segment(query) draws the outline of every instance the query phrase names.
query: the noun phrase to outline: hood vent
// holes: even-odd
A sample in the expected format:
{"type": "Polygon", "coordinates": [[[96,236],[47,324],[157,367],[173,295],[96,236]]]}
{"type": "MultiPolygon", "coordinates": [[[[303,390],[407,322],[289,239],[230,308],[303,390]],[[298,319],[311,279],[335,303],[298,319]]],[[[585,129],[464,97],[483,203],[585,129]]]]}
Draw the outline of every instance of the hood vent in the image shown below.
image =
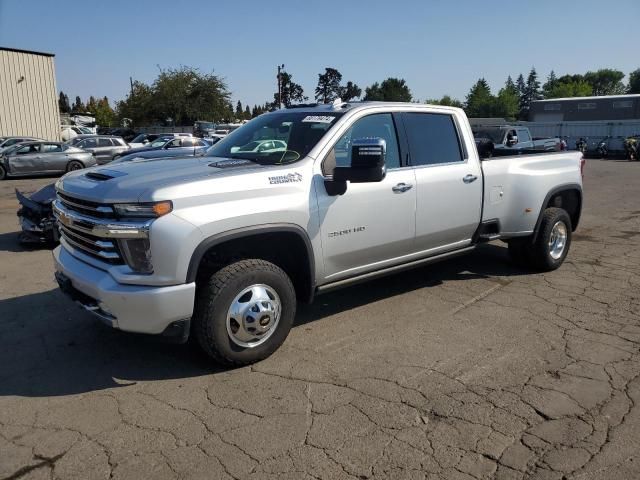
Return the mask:
{"type": "Polygon", "coordinates": [[[86,177],[94,180],[103,181],[110,179],[114,177],[98,172],[90,172],[86,174],[86,177]]]}
{"type": "Polygon", "coordinates": [[[122,172],[104,169],[100,169],[102,170],[97,170],[91,171],[85,174],[86,177],[93,180],[101,181],[105,181],[114,178],[126,175],[126,173],[122,172]]]}

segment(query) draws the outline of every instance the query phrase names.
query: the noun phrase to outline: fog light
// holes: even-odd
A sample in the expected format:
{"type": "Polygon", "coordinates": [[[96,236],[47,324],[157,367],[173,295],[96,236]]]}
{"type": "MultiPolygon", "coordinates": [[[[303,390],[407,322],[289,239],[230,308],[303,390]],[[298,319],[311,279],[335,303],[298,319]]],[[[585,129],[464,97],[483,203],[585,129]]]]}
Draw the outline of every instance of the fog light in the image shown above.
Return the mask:
{"type": "Polygon", "coordinates": [[[144,238],[138,239],[119,239],[118,244],[126,262],[131,269],[137,273],[149,274],[153,272],[153,267],[151,261],[150,243],[148,239],[144,238]]]}

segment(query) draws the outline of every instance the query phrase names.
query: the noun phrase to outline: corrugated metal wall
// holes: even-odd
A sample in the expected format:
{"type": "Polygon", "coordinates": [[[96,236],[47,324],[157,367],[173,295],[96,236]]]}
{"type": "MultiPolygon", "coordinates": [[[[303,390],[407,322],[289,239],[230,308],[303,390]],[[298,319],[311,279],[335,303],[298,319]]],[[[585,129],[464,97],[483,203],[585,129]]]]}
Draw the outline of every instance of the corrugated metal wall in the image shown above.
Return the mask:
{"type": "Polygon", "coordinates": [[[60,123],[57,91],[55,77],[54,58],[50,56],[0,49],[0,136],[27,135],[50,140],[59,140],[60,134],[60,123]]]}

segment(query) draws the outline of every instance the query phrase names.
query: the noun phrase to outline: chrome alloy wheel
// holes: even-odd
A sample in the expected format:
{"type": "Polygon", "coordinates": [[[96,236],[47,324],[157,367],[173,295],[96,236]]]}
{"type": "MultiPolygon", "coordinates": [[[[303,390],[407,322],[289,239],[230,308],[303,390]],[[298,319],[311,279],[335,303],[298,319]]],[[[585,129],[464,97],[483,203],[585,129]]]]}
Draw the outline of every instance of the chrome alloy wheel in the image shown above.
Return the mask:
{"type": "Polygon", "coordinates": [[[565,223],[561,221],[557,221],[554,225],[552,229],[548,245],[549,249],[549,254],[554,260],[558,260],[562,255],[565,249],[566,244],[567,240],[567,227],[565,223]]]}
{"type": "Polygon", "coordinates": [[[280,299],[274,289],[264,284],[257,284],[248,287],[241,291],[234,299],[227,313],[226,326],[229,337],[236,345],[246,348],[251,348],[261,345],[276,331],[281,315],[282,308],[280,299]]]}

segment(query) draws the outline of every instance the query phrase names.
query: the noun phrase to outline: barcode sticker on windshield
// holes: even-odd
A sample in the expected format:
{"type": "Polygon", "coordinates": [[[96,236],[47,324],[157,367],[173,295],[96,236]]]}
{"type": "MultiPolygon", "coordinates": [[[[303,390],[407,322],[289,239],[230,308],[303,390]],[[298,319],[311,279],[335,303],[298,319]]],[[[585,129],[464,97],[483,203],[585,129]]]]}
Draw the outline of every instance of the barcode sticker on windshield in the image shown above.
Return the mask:
{"type": "Polygon", "coordinates": [[[304,122],[325,123],[327,124],[332,122],[335,118],[336,117],[330,116],[307,116],[301,121],[304,122]]]}

